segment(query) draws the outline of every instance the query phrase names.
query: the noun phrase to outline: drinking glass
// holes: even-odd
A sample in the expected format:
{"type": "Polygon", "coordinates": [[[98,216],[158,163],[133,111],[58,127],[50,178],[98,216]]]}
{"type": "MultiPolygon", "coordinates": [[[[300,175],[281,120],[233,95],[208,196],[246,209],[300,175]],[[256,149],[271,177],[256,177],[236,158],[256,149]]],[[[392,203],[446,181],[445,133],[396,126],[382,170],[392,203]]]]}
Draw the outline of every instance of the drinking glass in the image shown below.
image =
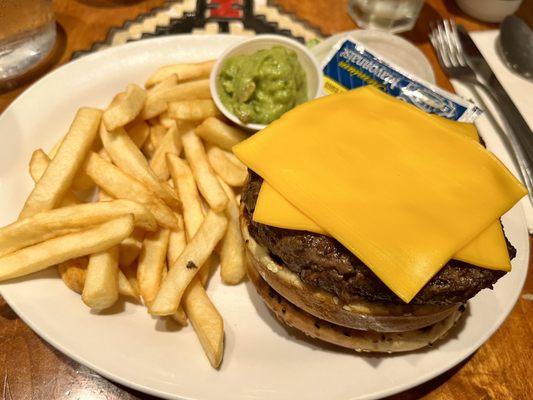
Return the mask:
{"type": "Polygon", "coordinates": [[[47,56],[53,48],[56,38],[56,27],[53,15],[52,0],[0,0],[0,84],[6,82],[23,74],[31,69],[47,56]]]}
{"type": "Polygon", "coordinates": [[[412,29],[417,19],[424,2],[424,0],[349,0],[349,14],[359,27],[366,29],[373,29],[391,32],[403,32],[412,29]]]}

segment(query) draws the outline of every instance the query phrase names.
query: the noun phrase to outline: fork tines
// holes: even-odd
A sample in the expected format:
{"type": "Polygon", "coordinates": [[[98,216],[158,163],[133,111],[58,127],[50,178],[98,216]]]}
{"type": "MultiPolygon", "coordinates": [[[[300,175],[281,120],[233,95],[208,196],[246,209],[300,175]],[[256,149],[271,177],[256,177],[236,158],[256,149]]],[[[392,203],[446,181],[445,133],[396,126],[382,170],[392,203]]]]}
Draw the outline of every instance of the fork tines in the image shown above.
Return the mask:
{"type": "Polygon", "coordinates": [[[467,64],[463,53],[463,49],[459,40],[456,23],[452,18],[451,20],[433,21],[430,24],[431,32],[429,36],[432,44],[435,49],[441,65],[447,67],[466,66],[467,64]]]}

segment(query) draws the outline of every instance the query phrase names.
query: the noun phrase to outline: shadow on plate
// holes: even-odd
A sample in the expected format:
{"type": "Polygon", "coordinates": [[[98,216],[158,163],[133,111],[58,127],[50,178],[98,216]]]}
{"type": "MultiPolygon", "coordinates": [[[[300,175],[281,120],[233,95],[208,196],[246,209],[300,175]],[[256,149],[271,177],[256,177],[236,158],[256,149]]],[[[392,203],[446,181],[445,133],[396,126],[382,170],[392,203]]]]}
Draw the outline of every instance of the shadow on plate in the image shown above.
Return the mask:
{"type": "Polygon", "coordinates": [[[152,316],[155,321],[155,327],[156,331],[163,332],[175,332],[179,331],[185,327],[183,326],[177,322],[171,317],[162,317],[152,316]]]}
{"type": "Polygon", "coordinates": [[[440,375],[420,385],[403,392],[397,394],[389,397],[383,398],[383,400],[417,400],[423,398],[428,395],[439,387],[444,384],[449,380],[466,365],[473,356],[473,354],[454,367],[440,375]]]}
{"type": "Polygon", "coordinates": [[[119,298],[115,303],[114,305],[106,309],[102,310],[95,310],[91,309],[90,312],[91,314],[105,316],[109,315],[113,315],[122,313],[125,309],[125,304],[126,300],[122,297],[119,297],[119,298]]]}

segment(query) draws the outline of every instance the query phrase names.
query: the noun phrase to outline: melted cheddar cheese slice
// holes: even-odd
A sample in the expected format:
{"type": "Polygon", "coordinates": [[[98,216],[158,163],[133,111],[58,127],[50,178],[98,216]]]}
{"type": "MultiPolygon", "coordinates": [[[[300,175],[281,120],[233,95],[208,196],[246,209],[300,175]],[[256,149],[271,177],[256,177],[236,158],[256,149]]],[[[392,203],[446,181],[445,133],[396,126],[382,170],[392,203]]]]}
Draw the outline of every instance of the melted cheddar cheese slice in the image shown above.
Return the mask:
{"type": "MultiPolygon", "coordinates": [[[[268,225],[289,229],[302,230],[327,235],[328,233],[294,206],[264,180],[258,197],[253,217],[254,221],[268,225]]],[[[456,253],[452,258],[485,268],[497,270],[510,271],[511,267],[507,246],[499,219],[498,219],[472,241],[456,253]]],[[[479,141],[478,133],[474,125],[451,121],[434,115],[430,115],[440,123],[461,134],[474,140],[479,141]]]]}
{"type": "MultiPolygon", "coordinates": [[[[273,188],[268,182],[264,181],[261,187],[253,217],[253,221],[268,225],[283,228],[313,232],[325,235],[330,234],[300,211],[273,188]]],[[[452,258],[488,269],[510,271],[511,265],[505,239],[499,219],[498,219],[473,240],[453,255],[452,258]]]]}
{"type": "Polygon", "coordinates": [[[450,258],[487,228],[526,194],[526,190],[498,159],[476,142],[414,107],[380,92],[371,86],[311,101],[292,110],[260,132],[234,147],[233,151],[241,161],[261,176],[285,199],[364,262],[390,289],[406,302],[410,301],[427,282],[450,258]]]}

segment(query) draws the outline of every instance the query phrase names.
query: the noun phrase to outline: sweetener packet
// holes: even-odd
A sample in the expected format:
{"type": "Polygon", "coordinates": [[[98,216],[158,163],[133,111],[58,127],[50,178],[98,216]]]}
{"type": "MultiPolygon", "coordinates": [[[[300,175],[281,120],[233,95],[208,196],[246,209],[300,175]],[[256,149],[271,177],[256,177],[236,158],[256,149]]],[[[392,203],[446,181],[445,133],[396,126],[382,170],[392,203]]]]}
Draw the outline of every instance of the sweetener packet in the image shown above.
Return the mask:
{"type": "Polygon", "coordinates": [[[349,37],[345,37],[337,42],[323,64],[324,82],[324,94],[330,94],[337,93],[367,85],[372,85],[386,93],[414,105],[426,112],[436,114],[455,121],[466,122],[472,122],[483,112],[476,105],[458,96],[448,92],[432,84],[410,74],[384,57],[368,50],[365,46],[349,37]]]}

